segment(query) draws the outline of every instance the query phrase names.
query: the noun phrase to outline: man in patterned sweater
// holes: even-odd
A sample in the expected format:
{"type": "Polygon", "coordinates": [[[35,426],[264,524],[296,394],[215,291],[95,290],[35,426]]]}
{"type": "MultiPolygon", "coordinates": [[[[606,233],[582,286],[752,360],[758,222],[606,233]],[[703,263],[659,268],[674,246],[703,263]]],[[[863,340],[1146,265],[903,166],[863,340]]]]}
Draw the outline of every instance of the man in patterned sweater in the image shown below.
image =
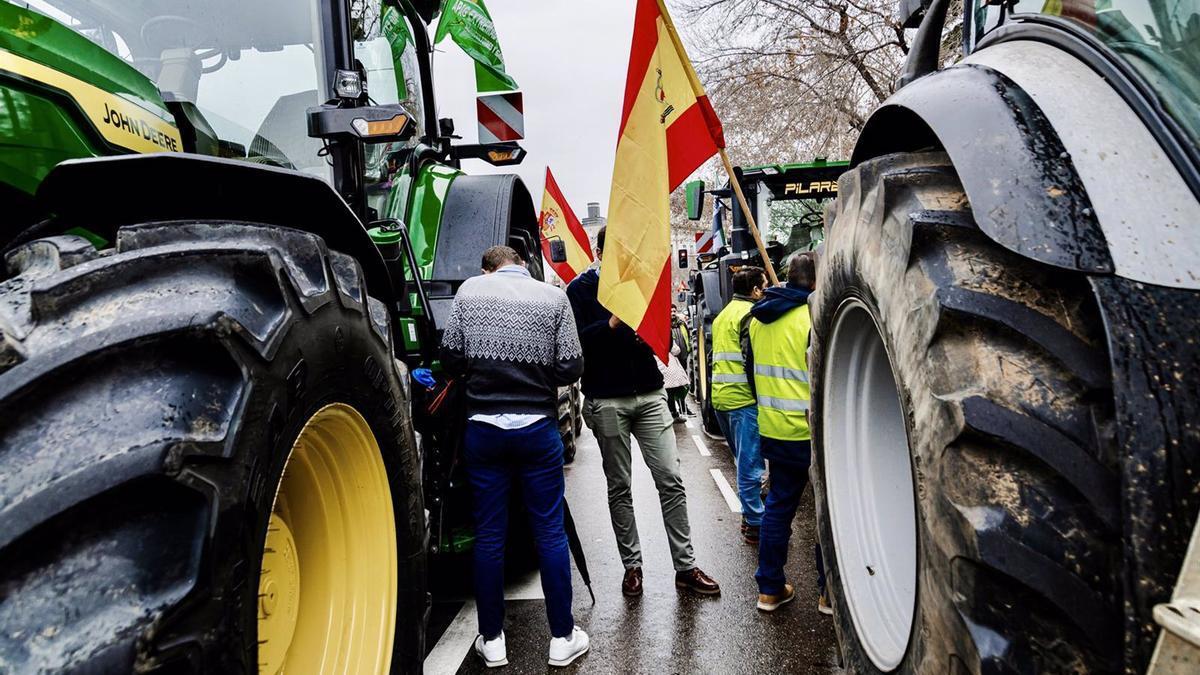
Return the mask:
{"type": "Polygon", "coordinates": [[[443,336],[442,359],[446,372],[464,379],[468,420],[464,451],[468,476],[473,489],[476,530],[474,569],[479,632],[474,648],[489,668],[508,664],[503,628],[503,550],[507,535],[509,492],[515,483],[522,493],[537,547],[551,633],[548,664],[565,667],[589,649],[589,636],[574,623],[571,611],[572,591],[568,544],[563,521],[564,488],[563,447],[558,430],[558,387],[574,383],[583,372],[583,356],[570,305],[563,291],[531,278],[515,249],[497,245],[483,253],[482,275],[469,279],[459,288],[443,336]]]}

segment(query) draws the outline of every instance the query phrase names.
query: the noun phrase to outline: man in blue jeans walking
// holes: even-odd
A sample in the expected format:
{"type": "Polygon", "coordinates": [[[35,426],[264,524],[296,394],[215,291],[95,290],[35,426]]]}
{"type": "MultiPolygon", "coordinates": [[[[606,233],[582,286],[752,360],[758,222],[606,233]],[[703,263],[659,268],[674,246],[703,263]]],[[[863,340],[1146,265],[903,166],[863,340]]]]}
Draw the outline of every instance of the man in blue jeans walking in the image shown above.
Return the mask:
{"type": "Polygon", "coordinates": [[[589,636],[574,623],[571,611],[572,590],[568,544],[563,521],[564,490],[563,447],[557,426],[557,387],[573,383],[583,373],[583,356],[571,309],[564,292],[532,278],[514,249],[497,245],[483,253],[482,276],[470,278],[459,288],[443,335],[442,360],[448,373],[464,378],[468,419],[464,450],[467,473],[473,490],[476,531],[474,567],[479,633],[473,648],[489,668],[508,664],[504,632],[503,555],[507,531],[510,490],[519,489],[530,519],[537,550],[551,633],[548,660],[550,666],[566,666],[589,650],[589,636]]]}
{"type": "Polygon", "coordinates": [[[760,298],[767,283],[765,270],[754,266],[744,266],[732,276],[733,297],[714,320],[712,329],[713,357],[711,401],[719,423],[736,461],[738,492],[743,515],[742,536],[748,544],[757,545],[764,506],[761,494],[765,465],[759,446],[758,412],[749,373],[744,364],[740,337],[750,318],[751,305],[760,298]]]}

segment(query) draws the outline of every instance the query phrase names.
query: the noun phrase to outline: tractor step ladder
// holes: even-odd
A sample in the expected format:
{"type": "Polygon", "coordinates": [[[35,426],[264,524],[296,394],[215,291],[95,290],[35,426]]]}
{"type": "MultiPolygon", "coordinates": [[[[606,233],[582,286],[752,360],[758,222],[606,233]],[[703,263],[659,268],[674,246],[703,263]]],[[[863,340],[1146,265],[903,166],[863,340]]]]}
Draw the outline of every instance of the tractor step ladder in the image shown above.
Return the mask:
{"type": "Polygon", "coordinates": [[[1174,593],[1170,602],[1157,605],[1153,611],[1154,620],[1163,629],[1146,675],[1180,675],[1200,672],[1200,520],[1198,520],[1192,536],[1174,593]]]}

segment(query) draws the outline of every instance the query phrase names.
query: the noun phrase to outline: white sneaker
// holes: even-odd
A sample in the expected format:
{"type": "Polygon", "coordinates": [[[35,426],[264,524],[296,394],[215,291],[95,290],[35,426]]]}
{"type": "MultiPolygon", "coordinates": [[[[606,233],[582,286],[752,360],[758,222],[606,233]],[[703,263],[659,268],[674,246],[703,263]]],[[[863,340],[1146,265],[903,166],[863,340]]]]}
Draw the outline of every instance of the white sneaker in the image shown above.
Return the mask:
{"type": "Polygon", "coordinates": [[[570,637],[551,638],[548,663],[552,666],[567,666],[589,650],[589,638],[586,632],[575,626],[570,637]]]}
{"type": "Polygon", "coordinates": [[[508,661],[506,653],[505,637],[503,631],[498,637],[491,640],[485,641],[482,635],[478,635],[474,642],[474,650],[480,657],[488,668],[493,668],[507,665],[508,661]]]}

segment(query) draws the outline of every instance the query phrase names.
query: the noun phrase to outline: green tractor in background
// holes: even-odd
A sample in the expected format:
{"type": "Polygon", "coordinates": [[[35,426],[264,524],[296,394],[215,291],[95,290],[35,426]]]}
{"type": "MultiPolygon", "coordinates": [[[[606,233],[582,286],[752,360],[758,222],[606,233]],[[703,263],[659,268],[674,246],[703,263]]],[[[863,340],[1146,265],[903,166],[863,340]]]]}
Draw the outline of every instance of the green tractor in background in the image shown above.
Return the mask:
{"type": "MultiPolygon", "coordinates": [[[[699,221],[704,211],[705,195],[713,195],[714,230],[724,230],[723,219],[717,212],[732,214],[728,245],[722,246],[714,235],[706,252],[696,252],[696,269],[690,273],[686,303],[691,339],[688,366],[692,392],[699,406],[703,432],[718,438],[722,433],[710,402],[712,362],[711,327],[714,319],[732,297],[732,274],[743,265],[763,266],[763,261],[751,234],[744,214],[734,200],[731,208],[726,202],[731,200],[732,192],[729,186],[706,191],[704,181],[692,181],[685,186],[688,219],[699,221]]],[[[816,249],[823,240],[823,204],[837,196],[837,180],[850,163],[817,158],[813,162],[735,168],[752,213],[766,243],[767,253],[777,270],[781,270],[791,253],[816,249]]],[[[680,261],[686,263],[686,255],[681,255],[680,261]]],[[[723,231],[719,241],[725,241],[723,231]]]]}
{"type": "MultiPolygon", "coordinates": [[[[869,117],[827,217],[816,291],[809,299],[813,321],[809,366],[812,393],[813,479],[819,535],[846,670],[858,673],[1143,673],[1148,667],[1196,673],[1196,655],[1177,648],[1200,641],[1200,611],[1169,605],[1200,509],[1200,19],[1198,3],[1160,0],[963,1],[963,58],[941,68],[948,0],[903,0],[900,20],[917,28],[897,91],[869,117]],[[1172,629],[1155,661],[1160,624],[1172,629]]],[[[1196,598],[1200,545],[1193,545],[1189,590],[1178,601],[1196,598]]]]}
{"type": "Polygon", "coordinates": [[[441,9],[437,0],[0,0],[0,243],[5,259],[0,291],[0,672],[420,672],[425,649],[427,551],[449,548],[453,519],[467,507],[453,496],[459,425],[453,413],[454,387],[439,379],[434,358],[440,324],[460,283],[478,272],[480,251],[499,243],[514,246],[541,277],[536,214],[527,188],[513,175],[471,177],[458,168],[465,156],[513,164],[524,154],[517,145],[452,146],[453,123],[437,119],[427,27],[441,9]]]}

